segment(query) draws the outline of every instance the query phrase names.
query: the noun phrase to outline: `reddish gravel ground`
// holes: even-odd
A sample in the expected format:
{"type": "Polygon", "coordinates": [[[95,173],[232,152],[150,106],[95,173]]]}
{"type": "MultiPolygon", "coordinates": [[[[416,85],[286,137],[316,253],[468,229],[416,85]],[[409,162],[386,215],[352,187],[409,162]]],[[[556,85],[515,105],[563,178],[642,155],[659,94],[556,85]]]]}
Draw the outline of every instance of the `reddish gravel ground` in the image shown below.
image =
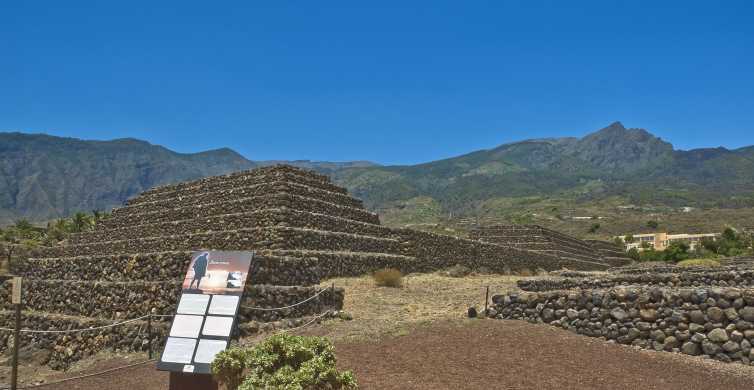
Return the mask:
{"type": "MultiPolygon", "coordinates": [[[[665,390],[720,389],[754,389],[754,367],[737,364],[727,364],[676,354],[652,352],[606,343],[600,340],[583,337],[545,325],[534,325],[518,321],[479,320],[473,321],[438,323],[415,329],[406,336],[386,338],[374,342],[336,343],[336,349],[340,368],[353,370],[362,389],[581,389],[661,389],[665,390]]],[[[39,388],[46,390],[163,390],[167,388],[167,375],[154,370],[153,363],[98,377],[39,388]]],[[[113,367],[113,361],[92,369],[113,367]]]]}

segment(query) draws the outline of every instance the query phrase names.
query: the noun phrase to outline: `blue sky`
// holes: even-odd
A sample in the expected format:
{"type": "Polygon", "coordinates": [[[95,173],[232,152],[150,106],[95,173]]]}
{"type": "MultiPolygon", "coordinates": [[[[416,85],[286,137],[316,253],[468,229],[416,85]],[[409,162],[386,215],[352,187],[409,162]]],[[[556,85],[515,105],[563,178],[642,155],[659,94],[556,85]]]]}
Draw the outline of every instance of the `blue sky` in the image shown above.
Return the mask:
{"type": "Polygon", "coordinates": [[[140,138],[184,153],[228,146],[253,159],[371,160],[383,163],[414,163],[444,158],[525,138],[584,135],[619,119],[628,127],[643,127],[684,149],[707,146],[737,147],[754,143],[754,2],[750,1],[399,1],[360,2],[348,1],[201,2],[181,1],[77,2],[73,1],[8,1],[0,3],[0,130],[38,132],[89,139],[140,138]]]}

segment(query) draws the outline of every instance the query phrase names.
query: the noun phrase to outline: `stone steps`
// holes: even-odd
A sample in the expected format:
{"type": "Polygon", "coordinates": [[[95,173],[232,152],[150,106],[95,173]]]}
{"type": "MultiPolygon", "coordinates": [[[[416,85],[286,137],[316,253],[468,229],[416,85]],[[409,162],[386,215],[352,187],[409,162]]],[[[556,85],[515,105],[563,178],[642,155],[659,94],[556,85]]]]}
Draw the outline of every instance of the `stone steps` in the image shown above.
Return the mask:
{"type": "Polygon", "coordinates": [[[261,182],[282,180],[297,183],[324,190],[337,193],[347,194],[347,190],[332,184],[326,176],[312,174],[311,172],[291,167],[278,168],[263,168],[233,173],[228,175],[210,177],[192,181],[157,187],[147,190],[137,197],[129,200],[128,205],[137,204],[141,202],[180,196],[188,192],[205,192],[242,186],[261,182]]]}
{"type": "Polygon", "coordinates": [[[552,254],[554,256],[570,258],[588,261],[604,264],[604,261],[599,257],[587,256],[567,251],[559,250],[534,250],[535,252],[542,253],[552,254]]]}
{"type": "MultiPolygon", "coordinates": [[[[47,365],[53,369],[62,370],[68,368],[72,363],[106,350],[123,353],[131,352],[146,351],[148,346],[146,321],[137,321],[115,327],[81,333],[64,334],[54,333],[50,334],[28,333],[22,333],[20,339],[20,345],[25,347],[32,346],[37,350],[45,351],[49,353],[47,365]]],[[[26,310],[22,312],[21,329],[50,330],[59,330],[82,329],[110,325],[119,321],[38,312],[26,310]]],[[[167,322],[153,321],[152,330],[154,337],[153,346],[156,351],[160,348],[165,337],[169,331],[167,322]]],[[[0,327],[12,328],[15,322],[13,311],[0,311],[0,327]]],[[[8,353],[11,342],[12,333],[6,332],[0,332],[0,353],[8,353]]]]}
{"type": "MultiPolygon", "coordinates": [[[[426,262],[421,262],[414,257],[381,253],[339,251],[290,250],[262,250],[255,253],[250,273],[250,283],[257,284],[290,285],[317,285],[323,279],[331,277],[363,275],[384,268],[396,268],[405,273],[420,272],[426,268],[426,262]]],[[[59,258],[31,259],[16,264],[14,273],[25,278],[81,281],[85,280],[118,282],[179,280],[184,276],[190,262],[191,251],[179,251],[177,252],[162,252],[126,255],[86,256],[59,258]]]]}
{"type": "Polygon", "coordinates": [[[198,193],[191,192],[175,197],[150,201],[143,201],[136,204],[130,204],[124,207],[114,209],[112,214],[133,213],[147,212],[156,208],[171,208],[182,207],[255,196],[262,196],[281,193],[289,193],[352,208],[363,209],[363,204],[361,200],[342,194],[294,183],[282,181],[256,183],[244,186],[198,193]]]}
{"type": "Polygon", "coordinates": [[[140,225],[150,223],[157,223],[196,218],[204,218],[213,216],[266,209],[275,209],[284,207],[292,209],[321,213],[367,223],[379,224],[379,219],[377,215],[366,210],[342,206],[314,199],[288,194],[275,194],[269,195],[234,199],[226,201],[209,203],[187,207],[167,208],[161,208],[153,211],[141,213],[120,213],[104,220],[99,225],[101,229],[110,229],[133,225],[140,225]]]}
{"type": "Polygon", "coordinates": [[[272,227],[268,228],[242,229],[231,231],[223,231],[198,234],[186,234],[128,240],[109,241],[90,244],[43,248],[36,250],[35,258],[71,257],[101,254],[126,254],[133,253],[179,251],[188,248],[199,250],[203,249],[230,250],[253,250],[290,248],[295,249],[332,250],[347,250],[367,252],[378,252],[396,254],[405,254],[406,250],[399,240],[346,233],[287,227],[272,227]]]}
{"type": "Polygon", "coordinates": [[[559,237],[539,234],[525,235],[480,235],[478,239],[503,243],[520,242],[547,242],[552,243],[577,250],[593,253],[596,250],[587,244],[574,239],[570,240],[563,239],[559,237]]]}
{"type": "MultiPolygon", "coordinates": [[[[116,282],[25,279],[23,285],[24,307],[32,311],[107,320],[122,320],[136,318],[150,313],[169,314],[174,313],[181,290],[182,281],[146,282],[141,281],[125,282],[116,282]]],[[[296,304],[313,296],[323,289],[318,286],[288,286],[247,284],[239,313],[239,321],[275,321],[288,316],[297,317],[320,313],[330,306],[342,307],[343,289],[336,289],[332,291],[328,289],[318,297],[296,307],[279,311],[252,310],[247,307],[275,308],[296,304]]],[[[10,299],[11,282],[0,283],[0,309],[11,311],[10,299]]]]}
{"type": "Polygon", "coordinates": [[[81,245],[89,243],[146,237],[163,236],[170,235],[176,232],[181,232],[197,234],[208,231],[237,230],[245,228],[258,228],[272,226],[284,226],[313,229],[336,232],[347,232],[383,238],[394,238],[398,236],[392,229],[385,227],[322,214],[283,208],[277,208],[230,214],[217,215],[199,219],[188,219],[158,223],[127,226],[115,229],[100,229],[72,235],[68,242],[72,245],[81,245]]]}

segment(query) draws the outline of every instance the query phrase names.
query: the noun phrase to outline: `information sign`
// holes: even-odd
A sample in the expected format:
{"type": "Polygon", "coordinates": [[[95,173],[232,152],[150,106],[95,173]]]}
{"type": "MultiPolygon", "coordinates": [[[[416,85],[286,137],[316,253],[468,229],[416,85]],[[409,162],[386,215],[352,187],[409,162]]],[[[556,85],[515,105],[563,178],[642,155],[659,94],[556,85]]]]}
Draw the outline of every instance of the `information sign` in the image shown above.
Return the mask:
{"type": "Polygon", "coordinates": [[[161,370],[187,374],[211,374],[210,366],[216,354],[227,348],[237,321],[237,316],[254,252],[228,251],[200,251],[192,254],[192,260],[184,278],[182,292],[165,347],[157,366],[161,370]]]}

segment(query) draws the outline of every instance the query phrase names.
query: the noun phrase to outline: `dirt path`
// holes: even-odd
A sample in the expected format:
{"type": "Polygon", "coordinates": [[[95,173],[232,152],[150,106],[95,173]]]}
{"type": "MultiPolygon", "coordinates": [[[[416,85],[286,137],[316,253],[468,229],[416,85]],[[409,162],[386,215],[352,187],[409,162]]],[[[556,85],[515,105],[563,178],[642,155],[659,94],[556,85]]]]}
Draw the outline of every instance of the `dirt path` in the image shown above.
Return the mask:
{"type": "MultiPolygon", "coordinates": [[[[576,335],[553,327],[516,321],[488,320],[467,320],[439,322],[410,329],[405,336],[386,337],[374,342],[337,342],[336,349],[340,368],[353,370],[362,389],[398,390],[413,389],[421,390],[466,389],[612,389],[616,390],[657,389],[669,390],[722,389],[754,389],[754,367],[735,364],[725,364],[684,355],[638,350],[576,335]]],[[[154,369],[153,363],[101,376],[39,388],[46,390],[166,390],[167,375],[154,369]]],[[[91,369],[112,366],[115,362],[103,362],[91,369]]],[[[325,332],[324,327],[309,333],[325,332]]]]}
{"type": "Polygon", "coordinates": [[[632,390],[641,389],[685,390],[700,389],[754,389],[754,367],[735,364],[725,364],[682,355],[647,351],[611,344],[577,335],[545,325],[535,325],[518,321],[478,320],[439,324],[417,329],[406,336],[384,339],[379,342],[341,343],[335,345],[340,368],[354,370],[362,389],[577,389],[581,390],[596,389],[632,390]]]}

